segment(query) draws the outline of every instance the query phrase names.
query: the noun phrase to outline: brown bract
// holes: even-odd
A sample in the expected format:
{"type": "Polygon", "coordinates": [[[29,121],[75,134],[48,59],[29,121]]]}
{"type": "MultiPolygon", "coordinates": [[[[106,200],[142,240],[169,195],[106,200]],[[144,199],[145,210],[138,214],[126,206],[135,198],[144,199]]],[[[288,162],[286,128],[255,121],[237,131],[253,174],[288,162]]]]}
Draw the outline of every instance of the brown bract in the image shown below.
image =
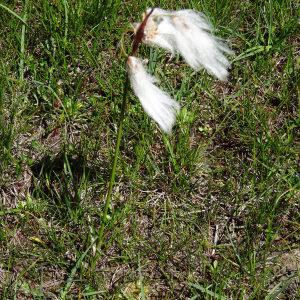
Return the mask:
{"type": "Polygon", "coordinates": [[[148,19],[152,13],[154,9],[153,7],[151,10],[145,17],[140,25],[137,30],[133,41],[133,45],[132,49],[131,56],[134,56],[136,54],[138,47],[142,40],[144,35],[144,29],[146,25],[148,19]]]}

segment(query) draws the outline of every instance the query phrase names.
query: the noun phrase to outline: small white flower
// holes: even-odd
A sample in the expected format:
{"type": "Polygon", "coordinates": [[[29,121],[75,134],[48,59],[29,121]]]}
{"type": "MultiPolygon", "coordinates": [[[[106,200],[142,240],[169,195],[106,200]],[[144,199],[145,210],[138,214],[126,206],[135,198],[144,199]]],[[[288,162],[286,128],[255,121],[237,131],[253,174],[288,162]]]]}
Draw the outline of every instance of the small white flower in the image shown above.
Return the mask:
{"type": "Polygon", "coordinates": [[[163,131],[170,133],[173,125],[176,119],[176,115],[180,108],[179,104],[175,100],[171,99],[169,95],[165,92],[161,90],[154,84],[157,80],[152,76],[148,74],[144,67],[142,60],[138,58],[130,55],[127,61],[127,67],[130,81],[134,92],[139,99],[143,107],[147,114],[157,122],[163,131]]]}
{"type": "MultiPolygon", "coordinates": [[[[150,15],[144,28],[144,33],[143,40],[146,44],[159,46],[167,50],[173,54],[177,52],[181,54],[192,68],[198,71],[203,67],[210,73],[214,75],[221,80],[226,80],[228,75],[227,68],[231,65],[224,54],[232,54],[232,51],[218,38],[212,34],[212,26],[204,14],[188,9],[176,11],[169,11],[155,8],[151,15],[150,15]]],[[[136,24],[136,30],[140,24],[136,24]]],[[[146,12],[149,13],[150,9],[146,12]]]]}

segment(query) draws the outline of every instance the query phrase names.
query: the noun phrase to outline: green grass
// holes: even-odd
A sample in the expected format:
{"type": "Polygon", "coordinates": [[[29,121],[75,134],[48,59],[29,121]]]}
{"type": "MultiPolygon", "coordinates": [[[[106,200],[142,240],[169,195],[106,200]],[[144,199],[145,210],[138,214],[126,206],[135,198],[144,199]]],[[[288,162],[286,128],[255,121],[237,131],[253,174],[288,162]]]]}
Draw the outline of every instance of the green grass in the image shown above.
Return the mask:
{"type": "Polygon", "coordinates": [[[122,91],[126,75],[120,40],[124,39],[124,48],[129,52],[132,35],[128,31],[146,8],[158,4],[151,1],[75,1],[63,0],[6,1],[0,4],[0,299],[152,299],[292,299],[300,298],[299,263],[300,218],[300,168],[299,31],[299,8],[294,1],[160,1],[160,6],[167,9],[194,8],[207,14],[217,29],[217,34],[230,42],[235,52],[229,82],[220,83],[205,72],[193,73],[178,55],[172,59],[163,51],[142,46],[140,56],[149,57],[149,69],[159,77],[163,88],[179,101],[182,108],[171,136],[164,136],[143,111],[137,99],[130,93],[128,110],[126,115],[109,220],[105,226],[103,248],[94,271],[90,266],[93,256],[93,243],[100,226],[111,169],[122,100],[122,91]]]}

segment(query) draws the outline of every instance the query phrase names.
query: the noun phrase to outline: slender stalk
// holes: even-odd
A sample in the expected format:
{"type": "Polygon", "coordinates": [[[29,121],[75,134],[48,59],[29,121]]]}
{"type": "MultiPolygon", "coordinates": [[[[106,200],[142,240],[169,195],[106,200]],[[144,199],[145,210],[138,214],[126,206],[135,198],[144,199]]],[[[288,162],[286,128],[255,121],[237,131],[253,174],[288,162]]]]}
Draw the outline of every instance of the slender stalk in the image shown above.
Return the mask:
{"type": "MultiPolygon", "coordinates": [[[[123,129],[123,125],[127,103],[127,96],[130,84],[129,83],[129,78],[127,74],[126,80],[124,84],[123,95],[123,99],[119,124],[117,136],[117,140],[115,150],[114,158],[111,173],[108,191],[106,198],[105,205],[101,220],[101,224],[100,228],[98,232],[98,239],[96,247],[96,253],[92,262],[92,270],[94,270],[100,253],[103,242],[103,238],[105,226],[107,224],[108,214],[108,210],[111,203],[112,194],[113,188],[115,182],[116,168],[118,159],[119,151],[123,129]]],[[[144,33],[144,28],[149,17],[155,8],[151,8],[153,9],[149,12],[140,25],[135,35],[133,42],[132,50],[130,56],[136,55],[139,46],[142,40],[144,33]]]]}
{"type": "Polygon", "coordinates": [[[94,269],[96,263],[103,243],[103,236],[106,223],[107,223],[109,206],[110,206],[111,202],[113,187],[115,182],[116,168],[118,159],[121,140],[123,129],[124,120],[127,104],[127,96],[129,89],[129,80],[128,75],[124,84],[123,95],[123,99],[122,103],[120,119],[119,124],[117,135],[117,139],[115,149],[113,164],[110,177],[109,186],[105,202],[104,210],[102,216],[101,221],[101,225],[98,234],[98,241],[96,247],[96,254],[93,261],[92,265],[92,269],[94,269]]]}

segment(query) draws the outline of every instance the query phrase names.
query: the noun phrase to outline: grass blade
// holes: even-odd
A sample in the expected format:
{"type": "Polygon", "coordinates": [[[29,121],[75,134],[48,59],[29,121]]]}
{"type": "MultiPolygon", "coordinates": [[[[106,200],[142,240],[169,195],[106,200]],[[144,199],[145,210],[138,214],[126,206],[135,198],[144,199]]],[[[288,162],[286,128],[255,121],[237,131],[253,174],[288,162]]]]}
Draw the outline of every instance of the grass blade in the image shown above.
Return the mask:
{"type": "Polygon", "coordinates": [[[21,21],[24,25],[28,26],[26,22],[26,18],[24,19],[17,14],[9,8],[6,6],[0,3],[0,7],[1,7],[8,12],[21,21]]]}
{"type": "Polygon", "coordinates": [[[73,282],[75,275],[77,271],[80,267],[85,257],[90,250],[93,246],[97,238],[90,244],[90,245],[82,254],[79,258],[76,263],[72,269],[68,278],[65,286],[61,292],[60,295],[60,299],[66,299],[67,294],[73,282]]]}
{"type": "MultiPolygon", "coordinates": [[[[24,23],[22,26],[21,36],[21,40],[20,57],[20,62],[19,66],[20,80],[23,81],[24,79],[24,65],[25,47],[25,38],[26,28],[24,23]]],[[[24,20],[26,20],[27,16],[26,12],[25,11],[24,20]]]]}
{"type": "Polygon", "coordinates": [[[218,294],[209,290],[209,289],[202,286],[198,284],[194,284],[190,285],[192,286],[203,293],[213,297],[214,299],[221,300],[226,300],[226,298],[225,297],[218,294]]]}

